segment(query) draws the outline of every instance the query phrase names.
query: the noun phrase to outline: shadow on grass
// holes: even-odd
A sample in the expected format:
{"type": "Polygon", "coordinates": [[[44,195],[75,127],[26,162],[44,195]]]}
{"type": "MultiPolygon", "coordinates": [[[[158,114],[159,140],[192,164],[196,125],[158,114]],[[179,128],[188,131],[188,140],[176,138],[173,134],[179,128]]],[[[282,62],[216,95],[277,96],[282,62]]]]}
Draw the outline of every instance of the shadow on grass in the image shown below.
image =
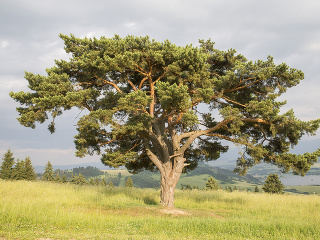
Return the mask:
{"type": "Polygon", "coordinates": [[[143,201],[144,201],[145,204],[150,205],[158,205],[158,204],[153,198],[149,197],[144,197],[143,201]]]}

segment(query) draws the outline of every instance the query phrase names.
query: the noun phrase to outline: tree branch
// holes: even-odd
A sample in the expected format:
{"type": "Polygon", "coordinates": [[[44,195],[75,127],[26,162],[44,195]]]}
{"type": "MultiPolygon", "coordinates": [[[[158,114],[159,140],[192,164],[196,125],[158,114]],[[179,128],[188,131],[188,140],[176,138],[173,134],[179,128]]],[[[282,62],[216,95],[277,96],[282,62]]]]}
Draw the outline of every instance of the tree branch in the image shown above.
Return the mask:
{"type": "Polygon", "coordinates": [[[100,80],[106,84],[113,86],[118,92],[122,93],[122,90],[114,83],[101,78],[94,74],[95,77],[100,80]]]}
{"type": "Polygon", "coordinates": [[[206,130],[201,130],[185,133],[180,135],[179,138],[179,142],[184,138],[188,138],[184,145],[180,148],[179,153],[184,153],[185,151],[192,143],[196,138],[202,135],[205,135],[209,133],[217,130],[225,126],[233,120],[230,119],[226,119],[221,122],[214,127],[206,130]]]}
{"type": "Polygon", "coordinates": [[[140,73],[145,76],[149,75],[147,74],[149,73],[144,72],[144,69],[142,68],[137,64],[135,64],[136,68],[134,70],[140,73]]]}
{"type": "Polygon", "coordinates": [[[150,91],[150,95],[152,99],[152,100],[149,107],[150,107],[150,116],[153,117],[154,117],[154,113],[155,99],[155,94],[154,83],[152,81],[151,76],[147,79],[149,79],[150,91]]]}
{"type": "Polygon", "coordinates": [[[150,146],[147,139],[144,139],[144,143],[145,149],[147,153],[148,156],[152,162],[156,165],[160,172],[164,172],[164,170],[161,162],[157,156],[151,151],[150,146]]]}
{"type": "Polygon", "coordinates": [[[243,120],[241,121],[247,122],[262,123],[270,125],[271,123],[268,121],[263,119],[255,118],[245,118],[240,120],[243,120]]]}
{"type": "Polygon", "coordinates": [[[225,99],[225,100],[240,106],[245,107],[246,107],[246,106],[242,104],[232,100],[224,96],[221,98],[225,99]]]}
{"type": "Polygon", "coordinates": [[[132,82],[128,79],[127,80],[130,85],[131,85],[135,92],[136,91],[137,93],[138,90],[137,89],[132,82]]]}
{"type": "MultiPolygon", "coordinates": [[[[235,91],[249,87],[260,81],[262,81],[262,79],[258,79],[246,85],[239,87],[236,86],[235,88],[225,91],[226,93],[235,91]]],[[[250,81],[252,79],[254,78],[250,78],[250,81]]],[[[247,79],[243,81],[249,80],[249,79],[247,79]]]]}
{"type": "Polygon", "coordinates": [[[142,88],[143,84],[148,78],[149,77],[146,77],[142,79],[139,85],[139,90],[142,88]]]}

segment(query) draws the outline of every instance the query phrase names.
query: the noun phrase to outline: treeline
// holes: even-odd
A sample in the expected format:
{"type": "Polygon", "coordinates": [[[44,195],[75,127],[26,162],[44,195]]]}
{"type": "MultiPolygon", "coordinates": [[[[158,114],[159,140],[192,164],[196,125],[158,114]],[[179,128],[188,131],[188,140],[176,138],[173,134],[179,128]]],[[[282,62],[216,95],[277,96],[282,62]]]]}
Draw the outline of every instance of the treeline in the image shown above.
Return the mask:
{"type": "MultiPolygon", "coordinates": [[[[52,164],[49,161],[46,165],[44,173],[42,175],[41,180],[45,181],[49,181],[63,183],[70,183],[80,185],[87,185],[104,186],[115,187],[119,186],[122,176],[120,172],[117,176],[111,175],[102,171],[97,168],[89,166],[85,167],[73,168],[73,170],[66,170],[64,171],[59,169],[53,170],[52,164]]],[[[125,187],[133,187],[133,182],[131,178],[127,177],[124,184],[125,187]]]]}
{"type": "MultiPolygon", "coordinates": [[[[85,167],[74,168],[71,170],[65,170],[56,169],[54,172],[52,164],[49,161],[46,165],[45,170],[43,174],[38,175],[38,179],[45,181],[49,181],[63,183],[70,183],[80,185],[84,185],[119,186],[122,177],[120,172],[117,176],[114,176],[104,172],[97,168],[89,166],[85,167]]],[[[15,160],[12,152],[9,150],[4,154],[2,163],[0,167],[0,179],[7,180],[25,180],[32,181],[37,179],[37,175],[34,170],[32,163],[29,157],[27,157],[23,160],[19,159],[15,160]]],[[[233,183],[235,177],[231,171],[223,169],[202,166],[200,165],[198,169],[187,175],[206,174],[210,175],[205,187],[203,190],[215,190],[222,189],[218,184],[216,180],[219,179],[220,182],[224,182],[233,183]]],[[[127,177],[124,186],[127,187],[132,187],[136,186],[142,188],[160,188],[160,182],[152,177],[152,173],[148,172],[144,172],[139,174],[127,177]]],[[[262,188],[264,192],[283,194],[284,187],[277,174],[270,174],[262,188]]],[[[181,185],[181,190],[186,190],[199,189],[198,185],[192,187],[189,185],[181,185]]],[[[225,187],[225,190],[232,192],[234,190],[242,190],[238,188],[225,187]]],[[[246,178],[251,182],[256,183],[258,180],[251,176],[246,178]]],[[[254,192],[260,192],[256,185],[254,192]]],[[[238,178],[242,179],[239,175],[238,178]]]]}
{"type": "Polygon", "coordinates": [[[37,176],[32,165],[31,161],[29,157],[27,157],[23,160],[18,159],[16,160],[14,159],[13,154],[9,149],[4,155],[2,163],[0,169],[0,179],[7,180],[27,180],[31,181],[35,180],[37,176]]]}
{"type": "MultiPolygon", "coordinates": [[[[87,167],[80,167],[74,168],[70,170],[65,170],[55,169],[54,172],[54,176],[58,176],[57,175],[61,176],[65,175],[68,180],[70,180],[71,179],[73,175],[77,175],[81,174],[83,177],[87,178],[100,176],[105,174],[104,172],[97,168],[95,167],[89,166],[87,167]]],[[[47,166],[46,167],[47,169],[47,166]]]]}
{"type": "Polygon", "coordinates": [[[89,166],[84,168],[85,167],[73,168],[72,170],[68,170],[64,171],[59,169],[53,170],[53,167],[50,161],[46,164],[44,174],[36,174],[31,161],[30,157],[27,157],[23,160],[17,159],[17,160],[13,157],[13,153],[9,150],[3,155],[2,162],[0,168],[0,179],[7,180],[25,180],[32,181],[36,180],[49,181],[64,183],[68,183],[68,182],[81,185],[89,184],[90,185],[101,185],[118,186],[120,182],[121,175],[117,176],[112,176],[104,172],[97,168],[89,166]],[[101,178],[92,178],[98,176],[101,178]]]}
{"type": "Polygon", "coordinates": [[[49,181],[63,183],[70,183],[80,185],[94,185],[99,186],[97,185],[106,186],[118,186],[120,182],[121,174],[116,177],[110,175],[102,171],[97,168],[89,166],[84,168],[85,167],[74,168],[71,170],[63,170],[57,169],[53,171],[52,163],[48,162],[42,175],[41,180],[45,181],[49,181]]]}

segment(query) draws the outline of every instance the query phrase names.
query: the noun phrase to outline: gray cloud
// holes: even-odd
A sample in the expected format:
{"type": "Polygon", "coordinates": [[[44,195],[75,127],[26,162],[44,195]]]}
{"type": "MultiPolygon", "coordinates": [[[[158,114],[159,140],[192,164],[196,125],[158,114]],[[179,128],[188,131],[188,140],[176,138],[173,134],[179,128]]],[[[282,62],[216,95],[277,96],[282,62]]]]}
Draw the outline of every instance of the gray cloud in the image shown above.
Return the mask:
{"type": "MultiPolygon", "coordinates": [[[[45,1],[35,0],[2,0],[0,11],[0,101],[2,116],[0,120],[0,154],[10,147],[21,154],[32,152],[35,161],[42,162],[50,158],[53,164],[57,161],[68,163],[76,160],[69,154],[74,150],[72,137],[76,134],[74,118],[78,115],[78,110],[68,112],[58,119],[57,133],[51,135],[46,129],[46,125],[38,126],[35,130],[24,128],[14,119],[18,116],[14,108],[18,105],[8,97],[9,91],[27,91],[27,83],[23,77],[26,70],[34,73],[45,74],[45,69],[54,66],[54,59],[69,58],[63,49],[63,41],[58,37],[59,33],[67,34],[71,33],[78,37],[96,37],[105,36],[110,37],[117,33],[122,36],[131,35],[143,36],[147,35],[160,41],[167,39],[176,44],[181,45],[192,44],[197,45],[199,39],[211,39],[216,42],[216,47],[220,49],[234,48],[249,59],[256,60],[260,59],[265,60],[268,55],[272,55],[277,63],[286,62],[289,66],[303,70],[305,74],[305,80],[297,87],[289,90],[282,98],[288,100],[288,104],[283,110],[287,110],[294,107],[297,117],[307,120],[319,117],[320,107],[320,97],[317,92],[320,75],[318,70],[320,62],[320,2],[315,0],[306,1],[294,0],[275,1],[233,0],[228,1],[218,0],[167,0],[161,1],[139,0],[107,1],[97,0],[93,1],[77,0],[49,0],[45,1]]],[[[89,161],[98,160],[91,157],[89,161]]]]}

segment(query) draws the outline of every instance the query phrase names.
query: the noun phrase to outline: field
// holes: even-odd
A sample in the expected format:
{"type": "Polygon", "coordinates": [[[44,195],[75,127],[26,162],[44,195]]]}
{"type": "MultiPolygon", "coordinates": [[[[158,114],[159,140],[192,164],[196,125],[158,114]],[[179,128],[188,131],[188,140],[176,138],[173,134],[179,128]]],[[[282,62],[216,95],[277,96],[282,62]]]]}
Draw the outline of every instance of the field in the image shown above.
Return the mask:
{"type": "Polygon", "coordinates": [[[30,182],[20,181],[12,182],[0,181],[0,239],[320,239],[320,195],[272,195],[260,193],[256,194],[236,191],[232,192],[222,191],[183,191],[177,190],[175,201],[176,209],[166,209],[158,206],[159,198],[159,191],[154,189],[119,188],[75,185],[41,182],[30,182]]]}
{"type": "Polygon", "coordinates": [[[287,186],[286,189],[287,190],[297,193],[302,194],[318,194],[319,196],[320,192],[320,186],[318,185],[310,185],[308,186],[287,186]]]}

